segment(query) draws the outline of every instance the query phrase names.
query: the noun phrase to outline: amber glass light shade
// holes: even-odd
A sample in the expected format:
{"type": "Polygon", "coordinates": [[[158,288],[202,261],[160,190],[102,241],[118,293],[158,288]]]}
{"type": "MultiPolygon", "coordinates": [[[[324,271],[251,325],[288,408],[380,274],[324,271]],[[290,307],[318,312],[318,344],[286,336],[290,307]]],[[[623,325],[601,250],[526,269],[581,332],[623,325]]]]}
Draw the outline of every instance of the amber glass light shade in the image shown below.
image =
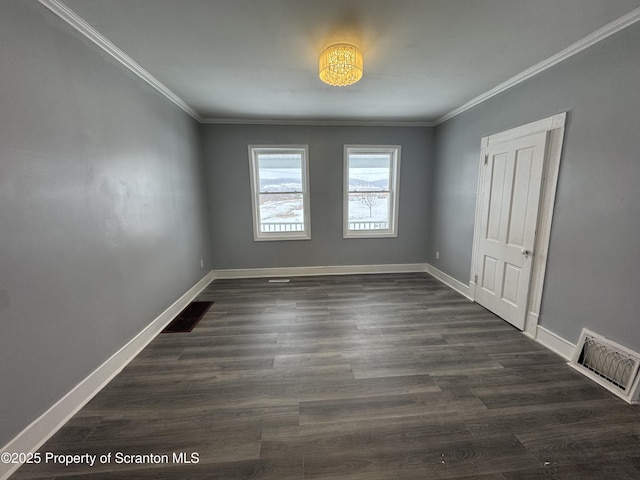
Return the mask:
{"type": "Polygon", "coordinates": [[[346,86],[355,83],[361,79],[363,75],[363,56],[361,50],[355,46],[350,44],[341,43],[331,45],[323,50],[319,59],[319,76],[322,81],[333,86],[346,86]]]}

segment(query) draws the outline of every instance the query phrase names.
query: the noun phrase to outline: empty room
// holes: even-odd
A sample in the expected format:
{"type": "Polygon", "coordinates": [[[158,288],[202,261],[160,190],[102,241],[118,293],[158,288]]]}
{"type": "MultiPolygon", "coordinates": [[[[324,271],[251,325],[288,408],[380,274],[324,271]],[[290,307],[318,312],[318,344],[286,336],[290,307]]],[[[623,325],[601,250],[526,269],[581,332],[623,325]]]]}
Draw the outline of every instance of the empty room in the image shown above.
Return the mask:
{"type": "Polygon", "coordinates": [[[203,479],[338,480],[457,479],[499,480],[640,478],[640,57],[640,0],[449,1],[445,0],[0,0],[0,479],[203,479]]]}

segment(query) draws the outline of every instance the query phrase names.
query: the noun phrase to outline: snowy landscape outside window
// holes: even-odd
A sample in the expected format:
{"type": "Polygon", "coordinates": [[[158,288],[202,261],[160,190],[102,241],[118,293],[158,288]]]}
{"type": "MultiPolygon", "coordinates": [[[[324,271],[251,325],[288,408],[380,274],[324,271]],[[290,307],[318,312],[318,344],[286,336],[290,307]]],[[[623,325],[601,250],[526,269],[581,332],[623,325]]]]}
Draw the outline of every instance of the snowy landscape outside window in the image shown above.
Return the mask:
{"type": "Polygon", "coordinates": [[[254,240],[299,240],[310,239],[310,232],[308,178],[308,146],[249,146],[250,171],[252,190],[253,218],[254,240]]]}
{"type": "Polygon", "coordinates": [[[400,161],[400,146],[352,146],[346,145],[344,155],[344,238],[359,237],[397,237],[398,197],[400,161]]]}

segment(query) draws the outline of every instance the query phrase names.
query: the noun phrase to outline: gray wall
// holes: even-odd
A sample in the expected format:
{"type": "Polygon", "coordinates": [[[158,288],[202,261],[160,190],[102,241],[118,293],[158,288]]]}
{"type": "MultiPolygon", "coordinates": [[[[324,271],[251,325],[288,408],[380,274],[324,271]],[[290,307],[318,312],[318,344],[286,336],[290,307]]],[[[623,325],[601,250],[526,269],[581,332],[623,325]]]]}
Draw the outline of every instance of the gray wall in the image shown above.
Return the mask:
{"type": "Polygon", "coordinates": [[[6,443],[153,320],[209,271],[200,267],[200,258],[207,259],[210,241],[198,126],[192,119],[100,51],[36,2],[0,1],[0,285],[0,447],[6,443]]]}
{"type": "Polygon", "coordinates": [[[640,124],[640,24],[636,24],[522,84],[439,126],[436,130],[436,152],[429,260],[433,265],[465,283],[469,282],[480,143],[481,137],[569,110],[554,216],[540,324],[574,343],[582,327],[589,327],[640,352],[640,297],[637,286],[640,281],[640,124]],[[436,249],[441,253],[440,261],[434,258],[436,249]]]}
{"type": "Polygon", "coordinates": [[[239,125],[209,125],[204,127],[204,144],[212,228],[213,264],[216,269],[260,268],[271,267],[417,263],[426,261],[427,251],[430,189],[432,158],[432,128],[374,127],[239,125]],[[298,241],[268,241],[254,242],[253,237],[248,152],[248,144],[309,144],[311,228],[312,240],[298,241]],[[343,144],[398,144],[402,145],[401,162],[398,237],[374,239],[342,239],[343,144]]]}

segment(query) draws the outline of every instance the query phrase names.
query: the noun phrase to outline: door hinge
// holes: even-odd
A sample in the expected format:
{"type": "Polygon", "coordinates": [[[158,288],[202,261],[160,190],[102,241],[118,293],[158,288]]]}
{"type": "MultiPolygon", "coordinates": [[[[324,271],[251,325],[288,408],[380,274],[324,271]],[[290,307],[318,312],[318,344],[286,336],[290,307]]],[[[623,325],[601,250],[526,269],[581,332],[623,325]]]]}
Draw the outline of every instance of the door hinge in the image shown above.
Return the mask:
{"type": "Polygon", "coordinates": [[[488,160],[489,156],[488,154],[485,154],[484,160],[484,164],[486,165],[488,164],[488,160]]]}
{"type": "Polygon", "coordinates": [[[476,274],[474,277],[474,283],[476,283],[476,285],[478,281],[478,277],[476,274]]]}

